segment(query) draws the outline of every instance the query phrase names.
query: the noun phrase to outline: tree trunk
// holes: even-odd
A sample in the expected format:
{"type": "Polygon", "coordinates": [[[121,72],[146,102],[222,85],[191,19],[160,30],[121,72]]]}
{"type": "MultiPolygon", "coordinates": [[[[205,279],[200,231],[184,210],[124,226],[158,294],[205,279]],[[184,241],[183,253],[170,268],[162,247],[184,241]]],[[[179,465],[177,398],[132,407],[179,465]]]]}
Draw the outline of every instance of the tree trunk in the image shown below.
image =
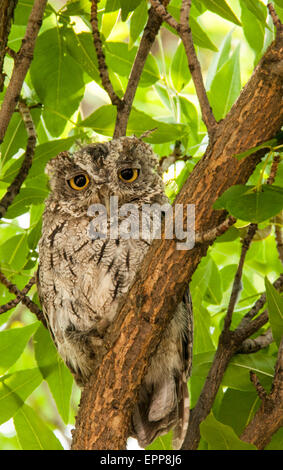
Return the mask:
{"type": "MultiPolygon", "coordinates": [[[[121,308],[116,320],[107,333],[109,348],[100,366],[83,392],[71,449],[125,449],[130,427],[130,417],[137,395],[139,387],[150,357],[159,343],[164,328],[173,316],[177,304],[181,299],[190,279],[202,257],[206,254],[208,244],[197,245],[191,250],[176,251],[176,240],[167,240],[163,239],[154,241],[143,261],[140,271],[125,299],[121,299],[121,308]]],[[[231,185],[245,183],[260,160],[262,152],[240,161],[232,156],[255,146],[274,136],[280,129],[283,123],[282,92],[282,77],[279,73],[278,63],[283,60],[283,31],[281,30],[255,70],[253,75],[243,90],[239,98],[225,119],[220,122],[204,156],[194,169],[176,200],[180,204],[195,204],[196,222],[196,232],[204,232],[219,224],[225,217],[224,211],[213,211],[212,206],[216,199],[231,185]]],[[[186,223],[186,211],[184,211],[184,220],[186,223]]]]}

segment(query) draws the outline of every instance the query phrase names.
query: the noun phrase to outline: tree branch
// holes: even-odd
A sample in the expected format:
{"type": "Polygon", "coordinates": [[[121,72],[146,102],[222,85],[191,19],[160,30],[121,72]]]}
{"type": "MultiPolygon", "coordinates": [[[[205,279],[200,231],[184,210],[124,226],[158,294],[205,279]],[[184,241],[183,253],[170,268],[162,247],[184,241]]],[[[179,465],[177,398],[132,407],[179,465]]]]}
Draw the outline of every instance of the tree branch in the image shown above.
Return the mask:
{"type": "Polygon", "coordinates": [[[281,28],[282,28],[282,24],[272,4],[270,3],[268,3],[267,7],[268,7],[270,15],[272,19],[273,23],[277,30],[281,28]]]}
{"type": "Polygon", "coordinates": [[[246,255],[251,243],[254,236],[258,227],[257,224],[250,224],[248,230],[246,237],[242,240],[242,247],[239,264],[236,272],[232,288],[232,290],[227,311],[224,322],[224,331],[228,331],[231,325],[232,317],[234,310],[241,288],[241,281],[243,268],[246,255]]]}
{"type": "MultiPolygon", "coordinates": [[[[32,277],[29,282],[24,288],[23,290],[19,290],[15,284],[8,280],[4,274],[0,270],[0,282],[12,293],[18,297],[15,300],[19,299],[29,310],[37,316],[38,320],[42,322],[45,327],[47,326],[43,313],[40,309],[30,298],[26,296],[26,294],[35,282],[35,276],[32,277]]],[[[0,313],[4,313],[2,310],[0,313]]],[[[6,306],[2,306],[2,308],[4,307],[6,306]]]]}
{"type": "Polygon", "coordinates": [[[111,101],[113,105],[119,107],[121,103],[120,99],[115,92],[109,77],[108,69],[105,60],[105,56],[103,51],[102,42],[100,36],[98,25],[97,10],[97,6],[100,0],[91,0],[91,22],[93,38],[97,56],[99,72],[103,87],[108,94],[111,101]]]}
{"type": "MultiPolygon", "coordinates": [[[[162,21],[159,16],[155,11],[154,8],[150,8],[149,13],[148,20],[143,33],[140,43],[131,72],[125,93],[122,101],[123,105],[118,110],[114,134],[114,138],[126,135],[127,124],[138,84],[147,58],[162,23],[162,21]]],[[[169,0],[162,0],[165,5],[169,4],[169,0]]]]}
{"type": "Polygon", "coordinates": [[[251,379],[256,388],[258,394],[262,402],[260,407],[252,420],[241,435],[241,439],[254,445],[259,449],[264,449],[270,441],[273,435],[283,424],[283,337],[279,347],[274,377],[271,390],[269,395],[265,390],[260,383],[254,372],[251,373],[251,379]]]}
{"type": "Polygon", "coordinates": [[[9,123],[18,101],[24,80],[33,58],[33,53],[38,33],[40,29],[47,0],[35,0],[30,14],[25,35],[22,41],[21,47],[17,55],[9,85],[7,88],[0,112],[0,143],[2,142],[9,123]]]}
{"type": "MultiPolygon", "coordinates": [[[[148,361],[159,343],[162,333],[174,314],[177,305],[182,298],[191,277],[201,259],[206,253],[208,244],[198,244],[192,250],[176,251],[176,241],[163,238],[153,242],[143,260],[138,274],[127,294],[126,299],[121,299],[119,312],[114,322],[106,333],[107,351],[98,369],[83,392],[73,438],[72,449],[124,449],[129,434],[131,414],[136,400],[140,384],[145,373],[148,361]]],[[[204,233],[220,224],[226,216],[224,211],[213,211],[213,203],[231,185],[245,183],[263,155],[262,151],[239,161],[232,156],[273,137],[281,128],[283,121],[281,78],[270,73],[270,62],[275,63],[283,59],[283,33],[279,32],[276,39],[268,49],[234,105],[224,120],[219,123],[203,158],[199,161],[176,199],[177,204],[195,203],[196,232],[204,233]]],[[[227,361],[227,350],[222,347],[217,353],[222,361],[227,361]]],[[[187,218],[184,210],[183,226],[186,226],[187,218]]]]}
{"type": "MultiPolygon", "coordinates": [[[[199,427],[201,422],[207,417],[213,405],[217,393],[226,370],[232,357],[240,350],[244,341],[250,336],[260,329],[268,320],[268,314],[266,310],[253,321],[251,321],[253,317],[262,307],[261,302],[256,302],[254,306],[246,316],[250,321],[242,322],[239,325],[234,331],[228,330],[224,328],[219,338],[218,346],[209,372],[197,403],[193,410],[191,410],[190,420],[187,435],[182,448],[188,450],[197,450],[200,438],[200,431],[199,427]]],[[[283,289],[283,275],[272,285],[280,291],[283,289]]]]}
{"type": "Polygon", "coordinates": [[[256,338],[252,339],[253,338],[248,338],[244,340],[241,346],[238,350],[237,353],[242,354],[247,354],[254,353],[260,350],[261,349],[265,348],[273,342],[273,337],[272,332],[270,327],[268,330],[261,335],[256,338]]]}
{"type": "Polygon", "coordinates": [[[0,92],[2,92],[4,87],[5,73],[4,75],[3,69],[4,61],[6,53],[6,48],[10,31],[12,19],[13,19],[14,11],[18,0],[2,0],[0,7],[0,92]]]}
{"type": "Polygon", "coordinates": [[[167,11],[164,5],[161,4],[159,0],[150,0],[152,5],[163,20],[176,30],[183,42],[185,50],[187,56],[188,64],[194,84],[198,98],[201,110],[203,122],[205,123],[209,136],[212,137],[215,131],[217,124],[207,97],[202,74],[200,64],[195,51],[191,30],[188,21],[191,4],[191,0],[183,0],[181,10],[180,23],[177,22],[167,11]]]}
{"type": "Polygon", "coordinates": [[[19,102],[19,109],[23,119],[26,129],[28,136],[27,146],[24,159],[20,169],[16,177],[12,183],[11,183],[2,199],[0,201],[0,218],[4,217],[5,214],[8,208],[12,203],[14,199],[19,192],[23,183],[25,180],[31,167],[36,143],[36,133],[35,129],[29,109],[24,102],[19,102]]]}

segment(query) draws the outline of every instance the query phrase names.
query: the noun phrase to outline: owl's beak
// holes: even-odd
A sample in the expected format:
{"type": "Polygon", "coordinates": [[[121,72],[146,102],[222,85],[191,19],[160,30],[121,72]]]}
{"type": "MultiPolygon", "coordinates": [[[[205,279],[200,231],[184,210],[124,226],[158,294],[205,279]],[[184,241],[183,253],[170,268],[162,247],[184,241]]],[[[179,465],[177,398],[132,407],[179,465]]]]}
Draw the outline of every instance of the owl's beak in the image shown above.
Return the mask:
{"type": "Polygon", "coordinates": [[[92,178],[95,184],[101,185],[107,183],[106,179],[101,177],[100,176],[96,174],[97,175],[92,175],[92,178]]]}

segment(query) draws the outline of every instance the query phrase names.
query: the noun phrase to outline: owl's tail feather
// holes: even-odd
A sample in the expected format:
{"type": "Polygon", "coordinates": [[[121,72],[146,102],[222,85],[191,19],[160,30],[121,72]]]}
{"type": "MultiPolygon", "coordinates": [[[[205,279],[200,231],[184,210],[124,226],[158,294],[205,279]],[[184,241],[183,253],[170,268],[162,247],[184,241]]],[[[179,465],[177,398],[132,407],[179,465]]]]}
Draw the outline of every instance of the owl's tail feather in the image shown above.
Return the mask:
{"type": "Polygon", "coordinates": [[[142,387],[139,402],[135,409],[132,417],[133,435],[138,441],[140,446],[144,448],[150,444],[160,435],[167,434],[173,427],[173,445],[174,449],[180,448],[183,442],[187,430],[187,426],[189,409],[189,401],[187,383],[183,379],[186,377],[179,377],[176,379],[170,378],[161,385],[152,385],[150,392],[147,387],[142,387]]]}

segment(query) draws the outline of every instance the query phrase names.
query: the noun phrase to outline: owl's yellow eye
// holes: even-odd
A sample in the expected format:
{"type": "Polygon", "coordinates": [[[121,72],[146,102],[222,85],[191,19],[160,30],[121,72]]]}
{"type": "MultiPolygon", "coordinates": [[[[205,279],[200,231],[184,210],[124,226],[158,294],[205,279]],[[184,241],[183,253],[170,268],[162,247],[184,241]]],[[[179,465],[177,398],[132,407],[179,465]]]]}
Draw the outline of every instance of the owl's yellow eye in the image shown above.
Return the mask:
{"type": "Polygon", "coordinates": [[[85,174],[79,174],[69,180],[68,183],[72,189],[79,191],[80,191],[87,187],[89,183],[89,177],[85,174]]]}
{"type": "Polygon", "coordinates": [[[123,182],[130,183],[134,181],[138,178],[139,174],[139,169],[127,168],[124,169],[119,171],[118,175],[119,177],[123,182]]]}

